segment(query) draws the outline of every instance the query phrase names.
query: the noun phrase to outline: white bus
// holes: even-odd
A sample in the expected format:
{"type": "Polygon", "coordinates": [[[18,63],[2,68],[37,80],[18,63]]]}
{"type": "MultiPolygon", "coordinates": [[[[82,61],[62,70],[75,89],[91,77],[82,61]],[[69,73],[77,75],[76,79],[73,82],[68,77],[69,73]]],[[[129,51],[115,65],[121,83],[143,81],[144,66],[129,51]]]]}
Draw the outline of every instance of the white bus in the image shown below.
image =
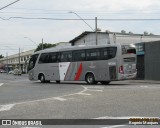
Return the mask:
{"type": "Polygon", "coordinates": [[[136,50],[134,46],[132,45],[124,45],[116,44],[114,45],[92,46],[72,46],[69,48],[60,48],[62,49],[52,48],[48,49],[39,51],[34,53],[31,57],[28,66],[29,79],[32,80],[39,80],[43,83],[53,81],[57,81],[55,82],[59,83],[62,81],[85,81],[89,84],[96,84],[99,82],[102,84],[108,84],[112,81],[132,79],[136,77],[137,72],[136,65],[136,50]]]}

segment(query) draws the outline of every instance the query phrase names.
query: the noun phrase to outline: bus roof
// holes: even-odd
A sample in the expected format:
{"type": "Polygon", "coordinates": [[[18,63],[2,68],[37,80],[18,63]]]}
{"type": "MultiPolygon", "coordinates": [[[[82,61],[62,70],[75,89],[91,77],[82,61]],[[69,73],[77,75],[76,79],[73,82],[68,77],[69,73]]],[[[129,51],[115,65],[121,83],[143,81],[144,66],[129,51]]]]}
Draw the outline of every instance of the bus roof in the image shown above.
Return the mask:
{"type": "Polygon", "coordinates": [[[67,47],[59,48],[54,47],[42,50],[35,52],[34,54],[40,53],[53,52],[58,52],[65,51],[76,50],[87,49],[92,48],[96,48],[111,47],[120,46],[120,44],[109,44],[105,45],[89,45],[91,46],[86,45],[72,46],[67,47]]]}

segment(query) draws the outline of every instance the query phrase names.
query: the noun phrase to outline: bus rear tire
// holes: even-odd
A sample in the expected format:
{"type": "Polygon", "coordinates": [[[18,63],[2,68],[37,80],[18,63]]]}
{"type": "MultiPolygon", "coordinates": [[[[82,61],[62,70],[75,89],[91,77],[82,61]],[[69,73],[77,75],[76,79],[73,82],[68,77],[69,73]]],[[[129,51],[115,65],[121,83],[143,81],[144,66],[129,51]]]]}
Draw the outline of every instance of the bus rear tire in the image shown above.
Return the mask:
{"type": "Polygon", "coordinates": [[[103,85],[107,85],[111,82],[109,81],[101,81],[100,83],[103,85]]]}
{"type": "Polygon", "coordinates": [[[42,74],[40,77],[40,79],[41,83],[45,83],[46,81],[45,80],[45,76],[42,74]]]}
{"type": "Polygon", "coordinates": [[[95,77],[94,77],[93,73],[90,73],[86,74],[86,75],[85,79],[88,84],[97,84],[97,81],[95,81],[95,77]]]}

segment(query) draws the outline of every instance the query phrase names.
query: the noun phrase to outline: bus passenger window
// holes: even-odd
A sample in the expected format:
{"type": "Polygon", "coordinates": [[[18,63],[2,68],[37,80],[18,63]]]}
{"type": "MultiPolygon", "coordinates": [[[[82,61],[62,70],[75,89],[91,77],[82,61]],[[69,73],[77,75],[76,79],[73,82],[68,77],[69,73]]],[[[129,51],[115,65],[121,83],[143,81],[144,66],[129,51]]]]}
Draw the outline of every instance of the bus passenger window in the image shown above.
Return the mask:
{"type": "Polygon", "coordinates": [[[55,53],[57,52],[53,53],[49,53],[49,59],[48,63],[56,63],[60,61],[59,57],[60,59],[59,54],[60,53],[55,53]]]}
{"type": "Polygon", "coordinates": [[[88,61],[101,59],[98,57],[100,57],[100,53],[99,49],[94,49],[90,50],[86,50],[86,60],[88,61]]]}
{"type": "Polygon", "coordinates": [[[77,50],[79,51],[74,51],[73,54],[73,61],[85,61],[85,57],[86,59],[85,55],[85,51],[83,50],[77,50]]]}
{"type": "Polygon", "coordinates": [[[49,55],[48,53],[42,53],[41,55],[38,63],[41,63],[39,64],[44,63],[48,63],[49,55]]]}
{"type": "Polygon", "coordinates": [[[109,47],[105,48],[102,48],[101,51],[101,58],[102,60],[106,60],[114,58],[116,56],[117,48],[115,47],[109,47]]]}
{"type": "Polygon", "coordinates": [[[62,52],[61,55],[60,59],[62,63],[63,62],[71,62],[72,60],[72,52],[62,52]]]}

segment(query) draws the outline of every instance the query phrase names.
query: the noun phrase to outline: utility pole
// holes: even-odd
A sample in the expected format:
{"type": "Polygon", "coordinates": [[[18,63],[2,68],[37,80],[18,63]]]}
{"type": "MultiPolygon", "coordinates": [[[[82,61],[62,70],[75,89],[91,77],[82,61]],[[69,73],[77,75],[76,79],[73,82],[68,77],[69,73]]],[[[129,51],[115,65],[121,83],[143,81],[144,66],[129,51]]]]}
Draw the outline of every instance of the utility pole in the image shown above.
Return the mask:
{"type": "Polygon", "coordinates": [[[97,28],[97,17],[95,17],[95,28],[96,40],[96,45],[98,45],[98,41],[97,28]]]}
{"type": "Polygon", "coordinates": [[[20,47],[19,49],[19,71],[20,69],[20,47]]]}
{"type": "Polygon", "coordinates": [[[42,39],[42,51],[43,49],[43,37],[42,39]]]}
{"type": "Polygon", "coordinates": [[[95,30],[85,21],[82,17],[75,12],[71,11],[68,13],[73,13],[74,14],[78,17],[89,27],[90,27],[93,32],[95,32],[95,40],[97,46],[98,44],[98,39],[97,26],[97,17],[95,17],[95,30]]]}
{"type": "Polygon", "coordinates": [[[7,71],[7,76],[8,74],[8,53],[6,53],[6,55],[7,61],[6,59],[7,63],[6,61],[7,65],[6,64],[7,71]]]}
{"type": "Polygon", "coordinates": [[[73,13],[74,14],[78,17],[89,27],[90,27],[90,28],[93,32],[94,30],[82,17],[75,12],[71,11],[68,13],[73,13]]]}

